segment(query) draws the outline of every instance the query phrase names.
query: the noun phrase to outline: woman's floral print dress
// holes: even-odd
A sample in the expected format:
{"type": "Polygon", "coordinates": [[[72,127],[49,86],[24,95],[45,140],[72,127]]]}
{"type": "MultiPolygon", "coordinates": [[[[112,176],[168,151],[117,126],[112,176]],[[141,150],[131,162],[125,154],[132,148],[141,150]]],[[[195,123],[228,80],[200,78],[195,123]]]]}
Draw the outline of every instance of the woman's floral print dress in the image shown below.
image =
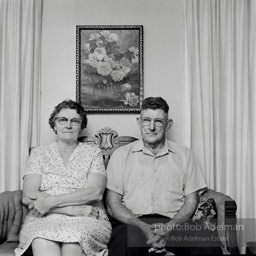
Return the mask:
{"type": "MultiPolygon", "coordinates": [[[[97,219],[94,217],[75,216],[69,216],[61,214],[51,214],[41,217],[36,217],[29,213],[26,217],[20,233],[20,244],[15,250],[15,255],[18,256],[23,254],[35,238],[42,238],[54,241],[72,243],[78,242],[87,256],[104,256],[108,254],[107,245],[111,235],[111,227],[102,202],[98,202],[96,206],[99,210],[99,216],[97,219]]],[[[34,149],[31,154],[25,175],[30,174],[40,174],[42,178],[41,181],[40,191],[52,195],[64,194],[86,188],[87,184],[87,178],[89,173],[98,173],[106,176],[106,172],[103,163],[102,152],[97,146],[80,143],[71,156],[66,166],[64,166],[63,161],[59,153],[57,142],[52,143],[52,144],[34,149]]]]}

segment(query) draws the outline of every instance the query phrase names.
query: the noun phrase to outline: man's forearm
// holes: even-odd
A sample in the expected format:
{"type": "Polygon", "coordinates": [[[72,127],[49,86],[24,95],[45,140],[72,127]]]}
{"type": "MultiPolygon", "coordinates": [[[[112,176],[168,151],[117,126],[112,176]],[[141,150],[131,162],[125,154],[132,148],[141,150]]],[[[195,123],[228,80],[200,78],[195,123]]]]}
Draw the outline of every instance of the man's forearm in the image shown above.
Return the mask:
{"type": "Polygon", "coordinates": [[[114,201],[116,202],[111,202],[111,206],[110,207],[108,203],[108,211],[111,216],[120,222],[123,223],[135,226],[146,232],[146,229],[149,229],[149,225],[148,225],[142,221],[125,206],[120,202],[118,201],[114,201]]]}
{"type": "Polygon", "coordinates": [[[135,215],[126,207],[120,202],[116,201],[115,202],[111,202],[111,206],[108,204],[107,210],[110,215],[117,220],[122,223],[129,224],[130,220],[137,219],[135,215]]]}
{"type": "Polygon", "coordinates": [[[190,198],[186,199],[185,203],[184,204],[177,213],[166,225],[169,225],[169,227],[173,226],[173,227],[177,225],[181,225],[189,220],[190,220],[194,213],[197,206],[198,200],[198,196],[196,193],[192,193],[195,195],[190,198]]]}
{"type": "Polygon", "coordinates": [[[168,222],[164,224],[162,223],[156,223],[152,225],[152,229],[154,229],[154,233],[160,236],[164,239],[165,239],[169,236],[176,230],[180,230],[179,226],[190,220],[196,208],[198,200],[198,196],[196,192],[188,196],[187,196],[184,204],[173,218],[168,222]]]}
{"type": "Polygon", "coordinates": [[[168,223],[168,224],[173,225],[180,225],[188,221],[192,216],[195,210],[195,206],[193,205],[191,205],[191,207],[187,205],[187,206],[184,205],[177,213],[168,223]]]}

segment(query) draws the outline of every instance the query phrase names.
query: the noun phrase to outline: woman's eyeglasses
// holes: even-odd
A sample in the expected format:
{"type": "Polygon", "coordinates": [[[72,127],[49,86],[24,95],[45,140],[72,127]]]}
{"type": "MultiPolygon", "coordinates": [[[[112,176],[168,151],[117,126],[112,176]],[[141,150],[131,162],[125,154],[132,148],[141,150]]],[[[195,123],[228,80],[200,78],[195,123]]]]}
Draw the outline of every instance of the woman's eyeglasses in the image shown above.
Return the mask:
{"type": "Polygon", "coordinates": [[[64,117],[56,117],[55,120],[57,120],[60,125],[65,125],[69,122],[67,121],[70,121],[72,126],[79,126],[81,123],[81,119],[76,118],[70,119],[68,119],[64,117]]]}

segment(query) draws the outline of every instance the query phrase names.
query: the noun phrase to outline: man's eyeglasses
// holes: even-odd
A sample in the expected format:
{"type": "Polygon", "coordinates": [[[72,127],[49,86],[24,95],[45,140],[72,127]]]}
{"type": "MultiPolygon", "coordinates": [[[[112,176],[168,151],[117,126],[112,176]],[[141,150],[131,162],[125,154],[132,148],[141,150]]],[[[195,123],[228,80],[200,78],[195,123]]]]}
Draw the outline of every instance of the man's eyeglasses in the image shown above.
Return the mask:
{"type": "Polygon", "coordinates": [[[55,120],[57,120],[60,125],[65,125],[69,122],[67,121],[70,121],[72,126],[79,126],[81,123],[81,119],[76,118],[70,119],[70,120],[64,117],[56,117],[55,120]]]}
{"type": "Polygon", "coordinates": [[[141,121],[143,126],[145,127],[150,126],[151,122],[153,121],[155,126],[159,128],[161,128],[166,124],[166,120],[162,119],[154,119],[146,118],[142,118],[141,121]]]}

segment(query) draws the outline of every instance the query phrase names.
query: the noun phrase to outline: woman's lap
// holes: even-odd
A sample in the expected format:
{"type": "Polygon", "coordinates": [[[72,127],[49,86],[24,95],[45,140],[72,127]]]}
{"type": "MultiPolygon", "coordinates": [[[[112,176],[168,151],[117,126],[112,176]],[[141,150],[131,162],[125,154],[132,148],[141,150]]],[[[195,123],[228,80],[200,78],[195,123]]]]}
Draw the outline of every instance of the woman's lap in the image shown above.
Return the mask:
{"type": "Polygon", "coordinates": [[[33,256],[38,256],[45,255],[46,251],[48,256],[67,256],[71,255],[76,256],[85,256],[81,247],[79,243],[66,243],[58,242],[40,238],[37,238],[33,240],[32,244],[33,256]]]}

